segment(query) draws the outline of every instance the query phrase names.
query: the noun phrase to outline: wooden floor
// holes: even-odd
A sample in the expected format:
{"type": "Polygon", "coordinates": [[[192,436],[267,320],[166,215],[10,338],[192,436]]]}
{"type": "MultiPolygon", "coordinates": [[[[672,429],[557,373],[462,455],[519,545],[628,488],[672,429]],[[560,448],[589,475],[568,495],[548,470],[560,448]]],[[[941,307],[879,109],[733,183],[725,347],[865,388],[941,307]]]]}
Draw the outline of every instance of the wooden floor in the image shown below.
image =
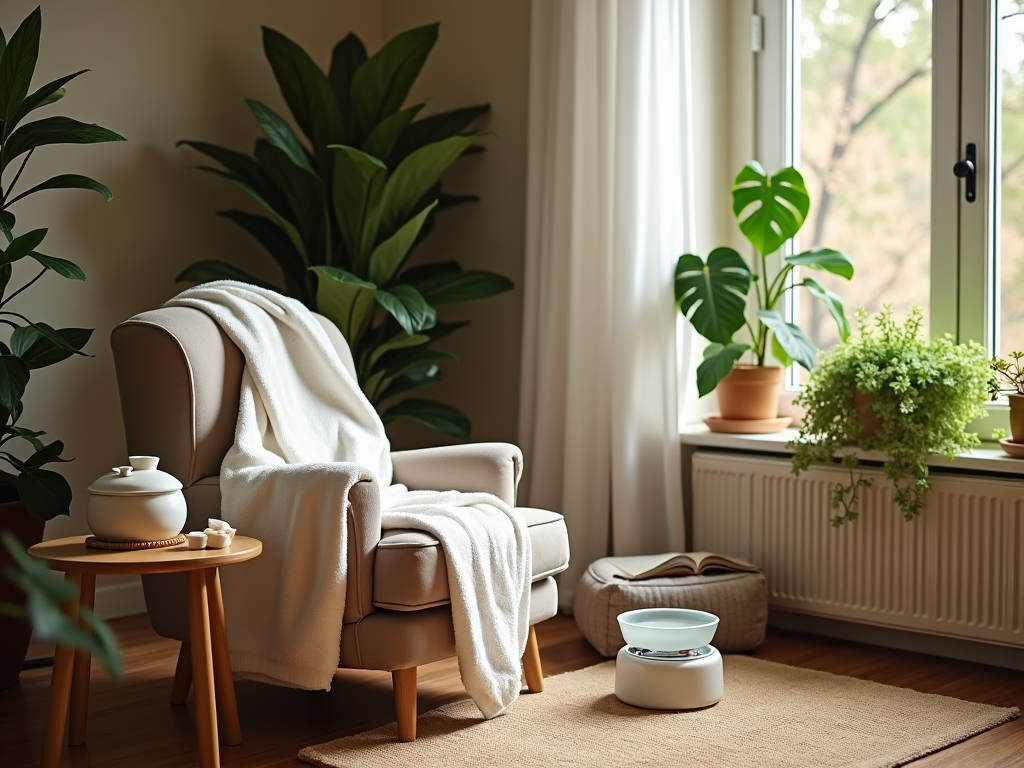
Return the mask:
{"type": "MultiPolygon", "coordinates": [[[[122,767],[195,766],[197,757],[192,705],[173,707],[168,703],[178,644],[156,636],[144,616],[112,621],[122,643],[126,675],[116,684],[94,663],[87,745],[65,750],[62,765],[83,768],[87,766],[122,767]]],[[[389,673],[345,671],[337,675],[332,692],[305,692],[242,681],[236,684],[244,744],[221,749],[223,765],[239,768],[303,766],[294,756],[301,747],[382,725],[394,719],[389,673]]],[[[990,704],[1024,708],[1024,673],[782,631],[771,631],[755,657],[990,704]]],[[[51,669],[23,671],[20,686],[0,693],[0,765],[9,768],[38,764],[51,669]]],[[[1020,718],[911,764],[918,768],[1024,766],[1024,719],[1020,718]]],[[[603,661],[581,637],[572,619],[560,616],[537,626],[547,676],[603,661]]],[[[420,712],[465,697],[454,658],[420,668],[420,712]]],[[[46,653],[46,648],[34,646],[29,656],[46,653]]]]}

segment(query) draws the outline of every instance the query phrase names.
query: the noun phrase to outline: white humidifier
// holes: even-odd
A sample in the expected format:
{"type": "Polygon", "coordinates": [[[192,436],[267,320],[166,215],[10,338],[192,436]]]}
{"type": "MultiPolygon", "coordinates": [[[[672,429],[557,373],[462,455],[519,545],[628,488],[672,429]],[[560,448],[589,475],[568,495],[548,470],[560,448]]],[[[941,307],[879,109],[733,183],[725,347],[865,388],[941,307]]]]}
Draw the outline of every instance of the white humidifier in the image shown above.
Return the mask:
{"type": "Polygon", "coordinates": [[[615,696],[625,703],[642,708],[666,710],[696,709],[714,704],[723,697],[724,681],[721,653],[710,644],[719,623],[718,617],[706,612],[686,609],[657,608],[630,611],[619,615],[618,620],[626,645],[617,653],[615,696]]]}

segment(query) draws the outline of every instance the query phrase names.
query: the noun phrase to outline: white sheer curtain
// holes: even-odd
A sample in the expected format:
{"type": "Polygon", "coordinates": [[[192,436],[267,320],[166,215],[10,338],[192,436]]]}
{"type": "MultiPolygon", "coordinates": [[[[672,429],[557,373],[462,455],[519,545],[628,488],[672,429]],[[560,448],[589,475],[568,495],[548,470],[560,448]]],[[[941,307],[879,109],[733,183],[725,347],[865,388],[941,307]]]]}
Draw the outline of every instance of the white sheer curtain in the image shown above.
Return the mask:
{"type": "Polygon", "coordinates": [[[672,288],[675,261],[689,247],[692,230],[691,144],[689,126],[688,0],[533,0],[532,17],[526,274],[520,436],[528,467],[522,502],[563,512],[569,528],[573,564],[561,580],[562,606],[570,609],[577,581],[589,562],[608,554],[652,553],[685,549],[678,428],[679,381],[694,378],[689,361],[680,367],[677,345],[690,357],[690,340],[678,338],[672,288]]]}

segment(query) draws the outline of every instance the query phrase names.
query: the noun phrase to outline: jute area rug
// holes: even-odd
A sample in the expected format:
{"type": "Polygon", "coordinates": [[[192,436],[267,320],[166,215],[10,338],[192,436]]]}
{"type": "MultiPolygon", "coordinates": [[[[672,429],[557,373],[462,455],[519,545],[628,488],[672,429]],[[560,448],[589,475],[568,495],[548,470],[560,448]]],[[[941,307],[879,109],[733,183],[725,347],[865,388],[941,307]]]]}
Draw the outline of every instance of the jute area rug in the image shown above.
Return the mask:
{"type": "Polygon", "coordinates": [[[718,704],[701,710],[674,712],[644,710],[620,703],[614,696],[614,661],[546,679],[543,694],[524,694],[507,715],[486,722],[470,700],[449,704],[419,716],[417,741],[398,744],[395,724],[303,749],[298,756],[303,761],[332,768],[391,768],[441,766],[495,766],[632,768],[639,766],[738,768],[838,767],[877,768],[900,765],[1015,718],[1019,710],[974,703],[740,656],[725,656],[725,696],[718,704]]]}

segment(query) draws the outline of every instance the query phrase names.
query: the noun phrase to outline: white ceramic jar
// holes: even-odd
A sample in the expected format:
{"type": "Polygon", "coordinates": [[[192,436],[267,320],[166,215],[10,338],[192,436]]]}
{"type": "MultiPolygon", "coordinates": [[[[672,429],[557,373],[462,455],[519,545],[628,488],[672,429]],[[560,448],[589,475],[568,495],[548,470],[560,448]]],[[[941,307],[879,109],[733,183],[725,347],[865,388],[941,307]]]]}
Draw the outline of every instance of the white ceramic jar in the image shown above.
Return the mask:
{"type": "Polygon", "coordinates": [[[185,524],[187,513],[186,503],[181,490],[182,484],[170,474],[156,469],[160,458],[149,456],[131,456],[129,466],[114,467],[112,471],[96,480],[88,489],[90,493],[86,514],[89,528],[98,539],[108,542],[145,542],[166,540],[179,534],[185,524]]]}

